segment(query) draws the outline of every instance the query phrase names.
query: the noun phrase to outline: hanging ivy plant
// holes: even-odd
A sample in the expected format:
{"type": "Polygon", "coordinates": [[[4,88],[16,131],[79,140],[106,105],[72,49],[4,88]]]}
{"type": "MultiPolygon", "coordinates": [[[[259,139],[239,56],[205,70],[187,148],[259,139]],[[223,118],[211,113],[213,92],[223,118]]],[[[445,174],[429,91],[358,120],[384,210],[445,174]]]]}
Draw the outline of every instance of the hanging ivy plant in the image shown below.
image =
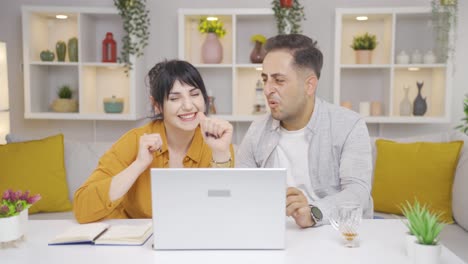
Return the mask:
{"type": "Polygon", "coordinates": [[[119,63],[124,63],[127,68],[127,72],[132,69],[132,64],[130,57],[134,55],[138,58],[144,54],[144,48],[148,45],[149,35],[149,30],[148,28],[150,24],[149,12],[146,8],[146,0],[114,0],[114,4],[119,11],[119,15],[123,18],[123,27],[126,34],[122,38],[122,46],[119,59],[118,57],[119,63]]]}
{"type": "Polygon", "coordinates": [[[292,6],[291,4],[285,5],[282,0],[273,0],[271,4],[272,4],[277,26],[278,32],[280,34],[302,33],[301,26],[301,21],[305,20],[304,7],[300,4],[299,0],[293,0],[292,6]]]}
{"type": "Polygon", "coordinates": [[[449,55],[451,56],[454,62],[455,52],[456,34],[458,5],[457,0],[431,0],[432,14],[432,26],[436,35],[438,59],[442,62],[446,62],[449,55]]]}

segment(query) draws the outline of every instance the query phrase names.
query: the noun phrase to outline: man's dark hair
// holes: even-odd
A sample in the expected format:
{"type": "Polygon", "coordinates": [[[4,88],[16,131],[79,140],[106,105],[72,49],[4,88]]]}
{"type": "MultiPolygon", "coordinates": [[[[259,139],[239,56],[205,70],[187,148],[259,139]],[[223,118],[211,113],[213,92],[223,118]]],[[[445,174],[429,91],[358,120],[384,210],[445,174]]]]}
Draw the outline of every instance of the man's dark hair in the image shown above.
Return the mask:
{"type": "Polygon", "coordinates": [[[162,119],[163,115],[162,110],[164,105],[164,101],[167,99],[175,81],[200,89],[205,102],[205,112],[207,112],[209,108],[209,104],[208,95],[202,78],[198,70],[191,64],[185,61],[179,60],[165,60],[155,65],[148,73],[150,90],[150,94],[154,99],[154,100],[159,106],[161,110],[160,114],[155,116],[155,119],[162,119]]]}
{"type": "Polygon", "coordinates": [[[317,47],[317,42],[308,37],[304,35],[298,34],[281,34],[268,39],[266,45],[266,49],[267,53],[272,51],[284,49],[290,51],[293,57],[294,61],[294,65],[300,68],[308,68],[313,70],[319,80],[321,71],[323,64],[323,56],[321,51],[317,47]]]}

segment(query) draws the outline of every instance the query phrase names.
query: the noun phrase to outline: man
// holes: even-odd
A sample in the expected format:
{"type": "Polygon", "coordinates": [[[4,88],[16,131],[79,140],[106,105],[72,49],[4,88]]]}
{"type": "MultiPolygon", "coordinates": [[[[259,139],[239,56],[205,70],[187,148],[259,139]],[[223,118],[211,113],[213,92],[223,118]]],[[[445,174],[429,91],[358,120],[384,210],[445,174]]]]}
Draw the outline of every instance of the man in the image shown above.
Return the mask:
{"type": "Polygon", "coordinates": [[[292,216],[297,224],[301,227],[317,226],[328,223],[329,218],[335,207],[341,203],[348,202],[358,203],[362,206],[364,218],[373,218],[373,203],[370,195],[372,167],[371,148],[368,131],[364,120],[355,112],[328,103],[315,96],[324,57],[313,40],[301,34],[291,34],[289,35],[279,35],[268,40],[266,46],[267,54],[264,59],[262,76],[264,83],[264,91],[271,113],[260,120],[253,122],[239,148],[236,159],[238,167],[283,167],[288,168],[287,180],[288,184],[286,208],[287,216],[292,216]]]}

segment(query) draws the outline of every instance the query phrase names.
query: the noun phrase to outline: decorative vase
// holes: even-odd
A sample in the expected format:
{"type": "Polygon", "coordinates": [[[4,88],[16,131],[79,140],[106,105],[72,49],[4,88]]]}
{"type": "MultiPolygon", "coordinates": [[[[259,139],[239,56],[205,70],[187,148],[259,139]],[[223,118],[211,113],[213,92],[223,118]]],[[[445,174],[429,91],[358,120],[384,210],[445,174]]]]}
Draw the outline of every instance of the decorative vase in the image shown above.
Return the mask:
{"type": "Polygon", "coordinates": [[[208,113],[213,115],[216,114],[217,110],[216,112],[215,99],[215,97],[213,96],[208,96],[209,105],[209,109],[208,113]]]}
{"type": "Polygon", "coordinates": [[[415,50],[414,50],[411,56],[411,63],[414,64],[418,64],[422,63],[422,56],[418,49],[417,49],[415,50]]]}
{"type": "Polygon", "coordinates": [[[250,61],[253,63],[262,63],[265,56],[266,52],[261,42],[255,41],[255,45],[250,55],[250,61]]]}
{"type": "Polygon", "coordinates": [[[40,56],[41,61],[53,61],[55,57],[54,53],[52,51],[48,50],[43,50],[45,51],[41,51],[40,56]]]}
{"type": "Polygon", "coordinates": [[[57,59],[59,62],[63,62],[65,61],[66,49],[66,43],[63,41],[58,41],[56,44],[56,49],[57,59]]]}
{"type": "Polygon", "coordinates": [[[105,38],[102,42],[102,62],[115,62],[117,61],[116,50],[117,46],[116,42],[113,38],[113,34],[111,32],[107,32],[105,38]]]}
{"type": "Polygon", "coordinates": [[[26,232],[28,217],[28,210],[24,210],[18,215],[4,218],[0,218],[0,243],[13,242],[17,240],[21,239],[26,232]]]}
{"type": "Polygon", "coordinates": [[[409,64],[409,56],[403,49],[398,55],[396,59],[397,64],[409,64]]]}
{"type": "Polygon", "coordinates": [[[355,51],[356,59],[356,63],[359,64],[371,64],[372,62],[372,51],[370,50],[357,50],[355,51]]]}
{"type": "Polygon", "coordinates": [[[57,98],[59,99],[55,99],[51,107],[53,111],[58,112],[77,112],[78,110],[78,103],[76,99],[71,99],[57,98]]]}
{"type": "Polygon", "coordinates": [[[116,96],[112,96],[112,97],[103,99],[103,104],[105,113],[121,113],[123,112],[124,104],[124,99],[122,98],[117,98],[116,96]]]}
{"type": "Polygon", "coordinates": [[[412,107],[411,101],[410,101],[408,96],[409,90],[409,86],[405,85],[404,88],[405,96],[401,102],[400,103],[399,110],[400,108],[400,116],[409,116],[411,115],[412,107]]]}
{"type": "Polygon", "coordinates": [[[77,62],[78,60],[78,39],[75,37],[68,39],[68,53],[69,61],[72,62],[77,62]]]}
{"type": "Polygon", "coordinates": [[[414,249],[413,256],[413,263],[416,264],[440,264],[441,249],[441,245],[438,243],[435,245],[424,245],[417,243],[419,242],[414,242],[413,249],[414,249]]]}
{"type": "Polygon", "coordinates": [[[430,51],[427,51],[423,58],[423,62],[426,64],[432,64],[436,62],[436,57],[432,50],[428,50],[430,51]]]}
{"type": "Polygon", "coordinates": [[[378,101],[372,101],[370,107],[370,112],[371,116],[381,116],[382,114],[382,103],[378,101]]]}
{"type": "Polygon", "coordinates": [[[428,98],[423,98],[421,94],[421,90],[423,86],[424,82],[417,82],[418,94],[414,101],[413,106],[413,115],[418,116],[422,116],[426,113],[427,109],[427,104],[426,99],[428,98]]]}
{"type": "Polygon", "coordinates": [[[201,55],[203,63],[205,63],[216,64],[221,62],[223,58],[223,48],[220,41],[215,33],[208,33],[204,42],[202,45],[202,48],[201,55]]]}

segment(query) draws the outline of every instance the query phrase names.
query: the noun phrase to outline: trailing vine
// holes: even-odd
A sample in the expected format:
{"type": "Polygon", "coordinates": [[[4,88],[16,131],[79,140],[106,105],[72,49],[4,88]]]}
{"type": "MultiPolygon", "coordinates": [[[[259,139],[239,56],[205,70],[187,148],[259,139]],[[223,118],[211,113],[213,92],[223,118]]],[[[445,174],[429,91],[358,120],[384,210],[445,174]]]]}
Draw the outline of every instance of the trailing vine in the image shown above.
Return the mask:
{"type": "Polygon", "coordinates": [[[119,59],[118,57],[119,63],[124,63],[127,68],[126,72],[132,69],[132,64],[130,57],[134,55],[138,58],[144,54],[144,48],[148,45],[149,35],[150,33],[148,28],[150,24],[149,12],[146,8],[146,0],[114,0],[114,4],[119,11],[119,15],[123,18],[123,27],[126,34],[122,38],[122,46],[119,59]]]}
{"type": "Polygon", "coordinates": [[[275,16],[278,32],[280,34],[302,33],[301,26],[301,21],[305,20],[304,7],[300,4],[299,0],[293,0],[293,6],[288,8],[281,6],[280,0],[273,0],[271,3],[273,7],[272,8],[275,16]]]}

